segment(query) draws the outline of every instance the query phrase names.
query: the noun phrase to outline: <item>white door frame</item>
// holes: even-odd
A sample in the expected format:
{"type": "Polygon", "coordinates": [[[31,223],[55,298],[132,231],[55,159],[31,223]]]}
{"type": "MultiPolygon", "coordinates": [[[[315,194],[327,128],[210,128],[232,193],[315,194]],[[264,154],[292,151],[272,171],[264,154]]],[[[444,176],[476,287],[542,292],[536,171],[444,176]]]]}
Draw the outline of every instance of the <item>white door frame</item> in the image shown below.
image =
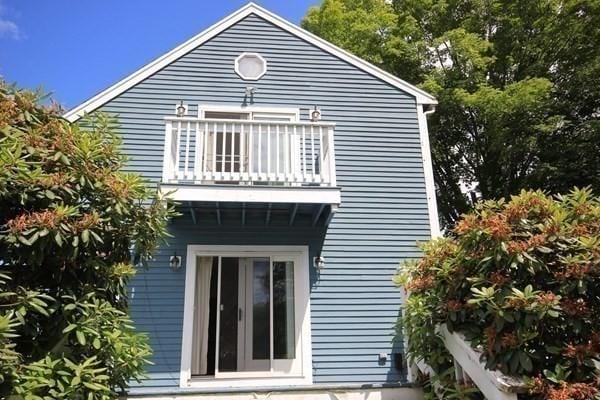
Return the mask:
{"type": "Polygon", "coordinates": [[[196,387],[211,388],[306,385],[312,384],[312,355],[310,326],[309,273],[309,265],[308,246],[241,246],[219,245],[187,245],[184,305],[180,378],[180,387],[196,387]],[[295,323],[300,329],[300,337],[297,342],[296,355],[300,357],[301,366],[299,369],[302,373],[293,375],[277,370],[255,372],[251,371],[244,372],[220,373],[218,378],[204,378],[192,379],[191,373],[195,288],[196,270],[196,256],[211,256],[253,258],[289,259],[294,261],[294,290],[296,305],[295,323]]]}

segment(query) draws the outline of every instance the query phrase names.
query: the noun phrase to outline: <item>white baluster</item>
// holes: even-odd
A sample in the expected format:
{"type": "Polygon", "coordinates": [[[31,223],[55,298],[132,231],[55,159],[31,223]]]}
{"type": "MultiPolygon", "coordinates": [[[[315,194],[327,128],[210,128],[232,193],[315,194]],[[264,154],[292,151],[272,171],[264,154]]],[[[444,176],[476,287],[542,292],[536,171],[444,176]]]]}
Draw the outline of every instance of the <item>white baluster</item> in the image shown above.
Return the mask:
{"type": "Polygon", "coordinates": [[[306,127],[304,124],[302,127],[302,149],[301,153],[302,161],[302,182],[305,182],[307,173],[306,169],[306,127]]]}
{"type": "Polygon", "coordinates": [[[262,151],[261,146],[262,148],[262,129],[260,123],[258,126],[258,176],[259,180],[261,179],[262,169],[262,159],[261,155],[262,151]]]}
{"type": "Polygon", "coordinates": [[[232,123],[231,142],[231,156],[230,173],[233,174],[234,172],[235,152],[235,125],[236,124],[232,123]]]}
{"type": "Polygon", "coordinates": [[[216,168],[217,162],[216,164],[217,152],[217,140],[218,136],[217,133],[218,127],[217,129],[217,124],[216,122],[214,123],[213,140],[212,163],[213,164],[212,169],[212,180],[216,179],[216,168]]]}
{"type": "Polygon", "coordinates": [[[184,167],[184,175],[185,179],[189,179],[189,158],[190,138],[190,134],[191,126],[190,128],[190,123],[188,120],[186,128],[186,142],[185,146],[184,167]]]}
{"type": "Polygon", "coordinates": [[[267,124],[267,180],[271,180],[270,179],[272,173],[271,160],[271,128],[270,124],[267,124]]]}
{"type": "Polygon", "coordinates": [[[314,127],[312,124],[310,127],[310,131],[311,151],[311,155],[312,175],[312,180],[314,183],[316,174],[315,167],[315,142],[314,131],[314,127]]]}
{"type": "Polygon", "coordinates": [[[319,125],[319,174],[318,178],[319,182],[321,181],[323,177],[322,173],[323,169],[323,163],[324,159],[323,154],[324,149],[323,142],[323,127],[319,125]]]}
{"type": "Polygon", "coordinates": [[[290,160],[290,142],[289,138],[288,125],[285,125],[284,134],[284,150],[283,148],[284,154],[284,180],[289,180],[289,174],[290,168],[289,164],[290,160]]]}
{"type": "Polygon", "coordinates": [[[244,143],[245,145],[244,125],[242,122],[240,125],[240,154],[239,169],[240,175],[242,180],[246,180],[244,178],[244,164],[245,148],[244,143]]]}
{"type": "Polygon", "coordinates": [[[299,172],[297,166],[301,165],[298,159],[299,155],[299,149],[297,135],[297,126],[294,124],[293,131],[291,150],[292,161],[291,165],[292,171],[292,178],[293,182],[297,182],[297,176],[299,172]]]}
{"type": "Polygon", "coordinates": [[[253,140],[254,136],[254,132],[253,125],[251,124],[249,125],[248,146],[248,158],[249,162],[248,171],[250,175],[250,180],[255,180],[253,166],[254,151],[253,140]]]}
{"type": "Polygon", "coordinates": [[[280,180],[280,153],[281,155],[280,148],[280,124],[276,125],[276,133],[275,131],[276,137],[276,153],[275,151],[276,157],[276,180],[280,180]]]}
{"type": "Polygon", "coordinates": [[[206,178],[206,174],[208,158],[207,156],[209,151],[208,149],[209,131],[209,126],[207,122],[205,122],[203,138],[204,142],[203,150],[202,165],[202,179],[205,180],[206,178]]]}
{"type": "Polygon", "coordinates": [[[221,170],[220,179],[222,180],[224,175],[226,171],[226,162],[225,158],[226,154],[226,125],[224,122],[222,128],[223,129],[222,134],[222,142],[221,157],[222,155],[221,162],[221,170]]]}

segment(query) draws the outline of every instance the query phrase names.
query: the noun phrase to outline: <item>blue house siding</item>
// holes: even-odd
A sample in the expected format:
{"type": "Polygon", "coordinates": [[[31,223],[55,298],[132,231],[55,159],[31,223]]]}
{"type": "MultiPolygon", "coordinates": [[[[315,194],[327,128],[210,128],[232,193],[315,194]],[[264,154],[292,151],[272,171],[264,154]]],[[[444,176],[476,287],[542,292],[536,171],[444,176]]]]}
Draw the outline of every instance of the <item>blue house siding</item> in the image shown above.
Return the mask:
{"type": "MultiPolygon", "coordinates": [[[[188,213],[174,220],[170,226],[171,237],[166,246],[162,246],[150,268],[139,272],[130,285],[131,300],[130,306],[137,328],[150,334],[150,340],[154,353],[153,360],[154,364],[148,368],[150,379],[144,381],[142,386],[159,387],[179,387],[184,299],[186,252],[189,244],[211,245],[217,244],[240,245],[308,245],[311,258],[316,255],[324,234],[324,228],[313,229],[308,222],[300,221],[300,226],[291,227],[275,217],[266,232],[264,225],[264,219],[260,225],[249,220],[247,226],[241,226],[239,217],[230,221],[224,220],[220,227],[213,217],[209,219],[208,214],[197,215],[206,219],[195,224],[188,213]],[[182,269],[173,272],[169,266],[169,257],[175,252],[182,257],[182,269]]],[[[311,276],[311,281],[315,282],[315,277],[311,276]]],[[[314,275],[313,268],[310,275],[314,275]]]]}
{"type": "Polygon", "coordinates": [[[155,352],[151,378],[145,385],[176,386],[178,382],[183,304],[183,271],[173,272],[168,268],[167,256],[173,253],[184,254],[186,244],[250,244],[260,240],[260,244],[311,244],[311,252],[321,251],[327,265],[318,277],[313,273],[311,305],[314,383],[383,383],[404,380],[404,375],[393,368],[390,361],[380,366],[377,354],[401,351],[392,341],[401,298],[391,279],[402,260],[419,256],[415,243],[430,237],[425,186],[415,98],[256,16],[251,15],[104,105],[101,110],[119,115],[124,150],[130,157],[129,169],[157,182],[161,178],[164,134],[164,116],[173,114],[175,104],[182,100],[190,105],[190,115],[196,115],[198,104],[242,105],[245,86],[256,87],[253,106],[302,107],[301,119],[307,119],[308,108],[317,105],[323,110],[323,120],[336,123],[335,138],[337,181],[342,190],[342,204],[324,236],[313,228],[261,227],[251,231],[225,225],[218,227],[201,219],[194,226],[189,216],[181,217],[170,226],[174,235],[168,248],[162,248],[153,266],[136,277],[132,286],[135,290],[132,308],[134,318],[141,329],[150,333],[155,352]],[[234,59],[243,51],[259,53],[268,60],[268,71],[258,82],[242,81],[233,70],[234,59]]]}

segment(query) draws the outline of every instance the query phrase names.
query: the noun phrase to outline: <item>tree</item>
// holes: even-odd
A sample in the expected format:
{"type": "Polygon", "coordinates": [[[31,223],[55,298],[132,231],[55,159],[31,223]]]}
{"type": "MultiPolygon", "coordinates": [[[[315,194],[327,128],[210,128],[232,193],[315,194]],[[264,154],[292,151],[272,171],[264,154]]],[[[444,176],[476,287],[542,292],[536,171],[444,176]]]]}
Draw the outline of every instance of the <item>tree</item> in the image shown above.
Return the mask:
{"type": "Polygon", "coordinates": [[[135,331],[127,314],[127,297],[126,284],[135,271],[133,264],[144,265],[166,232],[166,221],[174,212],[160,197],[152,198],[148,185],[137,176],[120,172],[127,159],[119,153],[119,139],[114,135],[114,122],[102,114],[88,121],[86,129],[62,119],[58,106],[39,106],[40,95],[0,83],[0,398],[12,395],[27,399],[114,399],[130,380],[140,377],[151,353],[146,336],[135,331]]]}
{"type": "Polygon", "coordinates": [[[382,0],[324,0],[321,6],[310,8],[302,23],[305,28],[402,78],[419,85],[436,96],[440,104],[430,120],[433,165],[441,218],[450,226],[471,207],[460,185],[476,186],[483,199],[494,199],[517,192],[522,188],[539,188],[554,192],[565,192],[574,185],[600,187],[600,84],[597,78],[600,73],[600,31],[596,28],[600,22],[600,0],[398,0],[391,2],[382,0]]]}

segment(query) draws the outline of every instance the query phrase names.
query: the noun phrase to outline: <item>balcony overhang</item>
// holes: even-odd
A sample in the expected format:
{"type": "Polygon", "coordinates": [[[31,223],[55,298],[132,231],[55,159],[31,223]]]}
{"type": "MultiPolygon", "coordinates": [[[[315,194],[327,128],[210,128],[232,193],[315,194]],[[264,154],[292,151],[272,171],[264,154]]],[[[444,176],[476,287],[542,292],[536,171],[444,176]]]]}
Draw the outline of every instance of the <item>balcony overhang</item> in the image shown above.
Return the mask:
{"type": "Polygon", "coordinates": [[[219,184],[207,185],[198,185],[181,183],[175,184],[161,183],[160,188],[162,193],[169,193],[168,198],[178,202],[228,202],[251,203],[276,203],[299,204],[323,204],[338,207],[341,202],[341,191],[340,187],[318,186],[271,186],[251,185],[251,186],[219,184]]]}
{"type": "Polygon", "coordinates": [[[340,204],[341,190],[337,187],[293,187],[220,185],[160,184],[160,191],[172,200],[178,202],[178,208],[185,214],[189,214],[194,224],[239,225],[284,226],[310,226],[315,227],[322,226],[327,227],[340,204]]]}

